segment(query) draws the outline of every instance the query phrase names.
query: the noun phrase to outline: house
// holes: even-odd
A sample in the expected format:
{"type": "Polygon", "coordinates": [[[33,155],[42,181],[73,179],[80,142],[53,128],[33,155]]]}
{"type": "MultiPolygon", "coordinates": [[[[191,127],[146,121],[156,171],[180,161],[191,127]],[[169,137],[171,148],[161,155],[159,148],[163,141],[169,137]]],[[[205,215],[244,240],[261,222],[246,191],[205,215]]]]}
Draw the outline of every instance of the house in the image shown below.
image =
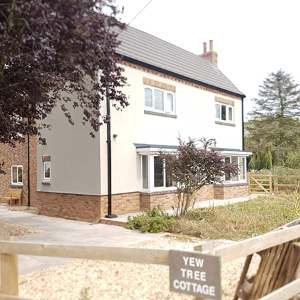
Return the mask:
{"type": "MultiPolygon", "coordinates": [[[[204,42],[204,50],[202,55],[196,55],[139,30],[129,27],[118,36],[122,42],[116,53],[122,56],[122,62],[129,85],[124,91],[129,97],[130,105],[122,111],[112,109],[110,128],[112,139],[110,144],[105,124],[93,140],[90,136],[88,126],[82,125],[80,111],[74,110],[71,115],[76,124],[72,127],[59,108],[44,120],[53,126],[51,131],[44,130],[42,134],[47,140],[47,146],[38,145],[32,159],[36,159],[36,165],[31,167],[30,177],[34,184],[34,191],[31,187],[31,205],[38,207],[41,214],[51,216],[83,220],[90,220],[112,214],[121,215],[151,208],[159,204],[164,209],[171,208],[176,200],[175,187],[168,184],[165,177],[163,165],[157,158],[158,150],[176,149],[179,133],[184,141],[189,137],[195,138],[203,136],[216,139],[219,152],[226,156],[227,161],[236,162],[241,165],[240,175],[232,178],[225,178],[225,185],[209,185],[202,188],[197,195],[197,200],[224,199],[247,196],[248,190],[246,172],[246,157],[252,153],[244,151],[243,132],[243,100],[245,96],[217,67],[217,53],[213,51],[213,44],[211,40],[209,52],[204,42]],[[108,155],[108,143],[111,145],[111,168],[108,155]]],[[[11,165],[23,166],[23,175],[27,161],[11,161],[11,165]]],[[[26,193],[22,202],[26,204],[26,193]]],[[[106,105],[102,109],[106,114],[106,105]]]]}

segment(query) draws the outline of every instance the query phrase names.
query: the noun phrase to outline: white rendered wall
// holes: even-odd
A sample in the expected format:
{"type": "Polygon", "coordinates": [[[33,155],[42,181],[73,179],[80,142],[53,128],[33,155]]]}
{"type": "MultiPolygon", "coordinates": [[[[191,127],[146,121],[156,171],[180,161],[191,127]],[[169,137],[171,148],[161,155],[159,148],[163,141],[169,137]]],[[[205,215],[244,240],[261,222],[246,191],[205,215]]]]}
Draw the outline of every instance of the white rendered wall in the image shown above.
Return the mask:
{"type": "MultiPolygon", "coordinates": [[[[111,110],[111,134],[117,134],[117,138],[112,139],[112,194],[141,191],[141,176],[140,155],[137,154],[134,143],[173,145],[178,145],[177,136],[181,135],[182,139],[207,137],[217,139],[217,148],[229,148],[242,150],[242,120],[241,101],[233,98],[220,95],[193,87],[168,79],[144,72],[130,67],[124,66],[127,79],[130,86],[125,88],[125,93],[131,97],[129,99],[130,105],[122,111],[116,111],[113,107],[111,110]],[[176,86],[175,99],[175,109],[176,119],[167,117],[145,114],[143,77],[176,86]],[[234,121],[235,127],[215,124],[215,96],[234,101],[234,121]]],[[[101,129],[100,133],[101,145],[101,193],[105,195],[107,191],[106,124],[101,129]]]]}

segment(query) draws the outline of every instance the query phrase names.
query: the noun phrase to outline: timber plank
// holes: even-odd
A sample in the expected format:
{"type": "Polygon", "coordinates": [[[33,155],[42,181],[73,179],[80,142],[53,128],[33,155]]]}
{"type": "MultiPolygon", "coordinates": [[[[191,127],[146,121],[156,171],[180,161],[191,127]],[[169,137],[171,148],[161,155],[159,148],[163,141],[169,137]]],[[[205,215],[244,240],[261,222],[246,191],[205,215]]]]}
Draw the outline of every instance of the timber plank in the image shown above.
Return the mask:
{"type": "MultiPolygon", "coordinates": [[[[226,246],[215,250],[215,254],[221,256],[222,259],[222,263],[235,259],[242,256],[246,256],[260,251],[289,241],[300,237],[300,225],[295,226],[276,231],[270,232],[266,234],[249,239],[226,246]]],[[[0,253],[1,251],[1,242],[0,244],[0,253]]]]}

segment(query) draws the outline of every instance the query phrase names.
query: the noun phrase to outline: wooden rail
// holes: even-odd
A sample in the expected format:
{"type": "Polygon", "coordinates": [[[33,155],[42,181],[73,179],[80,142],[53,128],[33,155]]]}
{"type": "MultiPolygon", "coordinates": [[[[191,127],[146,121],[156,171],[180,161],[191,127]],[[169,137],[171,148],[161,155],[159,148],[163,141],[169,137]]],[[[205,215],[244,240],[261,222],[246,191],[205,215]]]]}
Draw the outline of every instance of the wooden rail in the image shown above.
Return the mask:
{"type": "MultiPolygon", "coordinates": [[[[56,257],[106,260],[128,262],[152,264],[169,265],[169,250],[159,249],[130,248],[112,247],[89,246],[67,245],[62,245],[31,243],[12,241],[6,239],[0,241],[1,267],[1,283],[0,300],[8,300],[23,299],[18,297],[18,255],[30,255],[56,257]]],[[[221,256],[222,263],[230,261],[240,257],[247,256],[298,238],[300,237],[300,226],[298,223],[296,226],[288,227],[256,237],[232,244],[219,249],[213,250],[215,254],[221,256]]],[[[271,299],[286,299],[284,298],[276,298],[277,292],[281,295],[285,293],[286,289],[288,290],[288,295],[294,294],[291,297],[299,293],[298,285],[292,282],[268,296],[272,298],[262,298],[265,300],[271,299]]],[[[204,246],[197,246],[194,250],[199,251],[200,249],[204,250],[204,246]]]]}
{"type": "Polygon", "coordinates": [[[248,190],[249,194],[258,193],[268,194],[272,194],[274,192],[276,195],[279,191],[279,187],[287,187],[296,189],[300,187],[300,176],[284,176],[272,175],[258,174],[254,174],[248,173],[247,176],[248,181],[249,185],[248,186],[248,190]],[[278,183],[280,178],[281,179],[289,179],[292,181],[298,180],[297,181],[296,183],[278,183]]]}

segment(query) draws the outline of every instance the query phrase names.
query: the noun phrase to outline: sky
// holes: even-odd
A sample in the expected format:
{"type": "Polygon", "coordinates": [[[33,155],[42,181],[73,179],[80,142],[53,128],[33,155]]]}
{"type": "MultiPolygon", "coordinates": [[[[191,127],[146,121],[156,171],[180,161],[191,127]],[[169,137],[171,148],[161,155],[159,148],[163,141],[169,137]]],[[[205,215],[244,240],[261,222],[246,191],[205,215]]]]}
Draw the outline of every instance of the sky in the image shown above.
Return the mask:
{"type": "Polygon", "coordinates": [[[131,21],[130,26],[137,28],[200,56],[203,52],[203,42],[207,42],[209,51],[209,40],[213,40],[213,48],[218,54],[218,67],[233,83],[240,91],[246,95],[245,102],[245,119],[247,119],[247,113],[253,109],[252,98],[257,98],[259,87],[270,73],[276,72],[280,69],[292,75],[296,83],[300,83],[300,40],[299,36],[300,22],[300,0],[254,0],[250,1],[242,0],[151,0],[116,0],[116,5],[120,8],[124,7],[124,13],[118,17],[127,24],[131,21]],[[139,13],[150,1],[150,3],[139,15],[139,13]]]}

